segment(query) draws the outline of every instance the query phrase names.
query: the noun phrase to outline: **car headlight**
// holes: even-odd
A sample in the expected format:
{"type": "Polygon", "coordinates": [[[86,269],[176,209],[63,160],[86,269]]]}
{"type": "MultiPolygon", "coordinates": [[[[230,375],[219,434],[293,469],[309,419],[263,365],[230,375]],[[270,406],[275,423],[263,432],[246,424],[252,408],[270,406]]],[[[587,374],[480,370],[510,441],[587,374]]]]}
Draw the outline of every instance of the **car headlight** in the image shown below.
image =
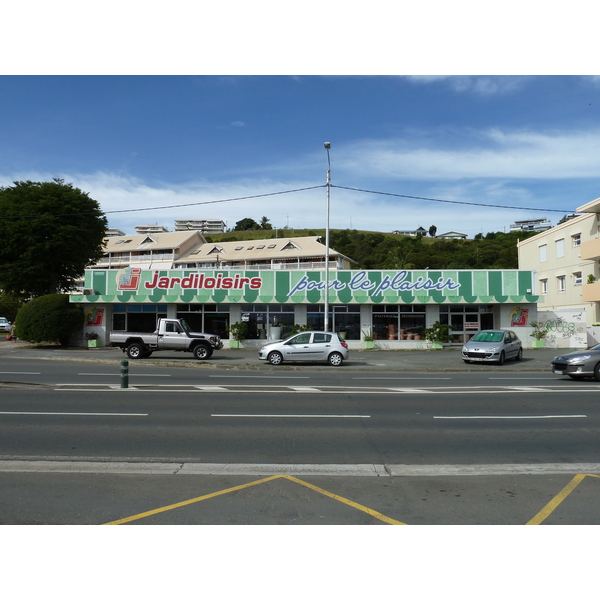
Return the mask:
{"type": "Polygon", "coordinates": [[[567,363],[577,363],[583,361],[589,360],[591,357],[591,355],[581,355],[576,357],[568,358],[566,360],[567,363]]]}
{"type": "Polygon", "coordinates": [[[465,353],[469,352],[468,351],[468,348],[465,346],[462,347],[462,352],[465,353]]]}

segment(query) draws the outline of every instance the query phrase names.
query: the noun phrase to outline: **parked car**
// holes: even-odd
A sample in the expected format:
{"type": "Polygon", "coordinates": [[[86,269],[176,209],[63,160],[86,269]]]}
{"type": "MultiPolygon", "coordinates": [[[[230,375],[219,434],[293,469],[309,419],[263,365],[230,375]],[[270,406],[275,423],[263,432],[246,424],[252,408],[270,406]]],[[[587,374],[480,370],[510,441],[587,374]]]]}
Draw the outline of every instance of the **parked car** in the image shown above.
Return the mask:
{"type": "Polygon", "coordinates": [[[521,342],[514,332],[509,330],[482,330],[473,336],[462,348],[462,357],[465,363],[478,362],[495,362],[501,365],[505,360],[513,358],[519,362],[522,358],[523,354],[521,342]]]}
{"type": "Polygon", "coordinates": [[[336,333],[317,331],[304,331],[281,341],[269,343],[261,347],[259,351],[259,359],[268,361],[271,365],[279,365],[285,361],[325,361],[334,366],[339,366],[349,357],[348,344],[336,333]]]}
{"type": "Polygon", "coordinates": [[[5,317],[0,317],[0,332],[3,332],[10,333],[11,326],[11,322],[5,317]]]}
{"type": "Polygon", "coordinates": [[[200,332],[193,332],[190,327],[184,319],[172,319],[160,318],[156,329],[153,333],[120,331],[112,331],[109,335],[110,345],[120,347],[127,355],[131,359],[148,358],[154,351],[169,350],[191,352],[197,360],[209,359],[212,355],[214,350],[219,350],[224,346],[219,336],[200,332]]]}
{"type": "Polygon", "coordinates": [[[555,357],[551,364],[553,373],[560,375],[567,375],[573,379],[582,379],[588,377],[594,377],[596,381],[600,381],[600,344],[592,347],[586,350],[575,351],[568,354],[555,357]]]}

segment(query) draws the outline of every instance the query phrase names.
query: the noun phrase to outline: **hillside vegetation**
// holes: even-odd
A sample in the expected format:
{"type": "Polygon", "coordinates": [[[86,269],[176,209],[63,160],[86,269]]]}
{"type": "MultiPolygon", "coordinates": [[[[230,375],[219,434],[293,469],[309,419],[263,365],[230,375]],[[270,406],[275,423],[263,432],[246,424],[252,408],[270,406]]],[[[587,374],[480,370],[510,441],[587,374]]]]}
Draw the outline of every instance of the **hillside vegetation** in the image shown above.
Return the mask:
{"type": "MultiPolygon", "coordinates": [[[[478,234],[473,240],[448,240],[426,237],[413,237],[387,233],[351,230],[330,230],[330,247],[357,262],[356,268],[365,269],[511,269],[518,268],[517,242],[532,236],[534,233],[519,232],[478,234]]],[[[263,230],[230,232],[216,235],[206,236],[207,241],[213,242],[238,241],[289,237],[322,236],[324,242],[325,230],[299,230],[285,229],[268,231],[263,230]]]]}

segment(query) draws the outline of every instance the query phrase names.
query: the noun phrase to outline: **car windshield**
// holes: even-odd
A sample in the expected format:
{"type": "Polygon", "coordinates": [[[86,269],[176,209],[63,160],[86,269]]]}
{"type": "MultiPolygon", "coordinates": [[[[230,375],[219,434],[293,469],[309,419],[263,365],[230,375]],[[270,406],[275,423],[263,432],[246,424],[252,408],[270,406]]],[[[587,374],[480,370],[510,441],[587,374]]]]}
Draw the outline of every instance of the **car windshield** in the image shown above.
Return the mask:
{"type": "Polygon", "coordinates": [[[482,331],[473,336],[472,341],[483,342],[498,342],[502,341],[504,334],[503,332],[486,331],[482,331]]]}
{"type": "Polygon", "coordinates": [[[185,332],[191,332],[191,328],[190,327],[184,319],[180,319],[180,323],[182,327],[185,332]]]}

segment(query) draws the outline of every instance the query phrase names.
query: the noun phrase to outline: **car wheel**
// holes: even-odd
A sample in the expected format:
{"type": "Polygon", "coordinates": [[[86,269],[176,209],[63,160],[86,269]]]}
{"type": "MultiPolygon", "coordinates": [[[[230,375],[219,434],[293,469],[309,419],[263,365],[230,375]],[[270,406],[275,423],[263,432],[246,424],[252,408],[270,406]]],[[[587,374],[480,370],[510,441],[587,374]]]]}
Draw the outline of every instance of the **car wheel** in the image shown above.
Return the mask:
{"type": "Polygon", "coordinates": [[[272,365],[280,365],[283,361],[283,357],[281,353],[276,351],[272,352],[268,355],[268,362],[272,365]]]}
{"type": "Polygon", "coordinates": [[[212,349],[206,345],[200,344],[195,347],[193,351],[194,357],[199,360],[204,360],[209,359],[212,355],[212,349]]]}
{"type": "Polygon", "coordinates": [[[138,343],[130,345],[127,349],[127,354],[128,358],[133,359],[137,359],[142,358],[145,354],[145,350],[143,345],[138,343]]]}
{"type": "Polygon", "coordinates": [[[336,352],[335,352],[331,354],[330,354],[328,358],[329,364],[333,366],[338,366],[342,365],[343,361],[343,357],[340,353],[336,352]]]}
{"type": "Polygon", "coordinates": [[[520,348],[515,358],[516,361],[521,361],[523,356],[523,352],[522,348],[520,348]]]}
{"type": "Polygon", "coordinates": [[[503,365],[505,361],[505,353],[506,352],[502,351],[499,358],[498,363],[499,365],[503,365]]]}
{"type": "Polygon", "coordinates": [[[594,371],[594,377],[596,381],[600,381],[600,363],[599,363],[595,366],[594,371]]]}

